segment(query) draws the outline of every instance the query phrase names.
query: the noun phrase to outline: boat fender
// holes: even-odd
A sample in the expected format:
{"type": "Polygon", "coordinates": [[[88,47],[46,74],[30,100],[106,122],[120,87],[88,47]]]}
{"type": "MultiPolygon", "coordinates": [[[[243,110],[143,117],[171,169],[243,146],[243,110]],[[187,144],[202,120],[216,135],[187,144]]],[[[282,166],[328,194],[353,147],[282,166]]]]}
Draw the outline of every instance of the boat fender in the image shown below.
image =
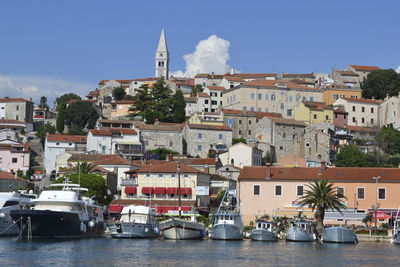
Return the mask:
{"type": "Polygon", "coordinates": [[[354,243],[357,244],[359,243],[358,237],[356,236],[355,235],[355,239],[354,243]]]}
{"type": "Polygon", "coordinates": [[[89,221],[88,224],[89,227],[92,228],[95,226],[95,222],[93,221],[89,221]]]}
{"type": "Polygon", "coordinates": [[[0,213],[0,218],[5,218],[5,213],[0,213]]]}
{"type": "Polygon", "coordinates": [[[146,227],[144,231],[147,233],[148,232],[148,228],[146,227]]]}
{"type": "Polygon", "coordinates": [[[80,227],[81,232],[87,233],[86,232],[86,225],[85,224],[81,222],[80,227]]]}
{"type": "Polygon", "coordinates": [[[201,237],[204,237],[205,235],[205,231],[203,229],[201,232],[201,237]]]}
{"type": "Polygon", "coordinates": [[[314,233],[313,232],[312,236],[315,241],[316,239],[316,234],[314,233]]]}

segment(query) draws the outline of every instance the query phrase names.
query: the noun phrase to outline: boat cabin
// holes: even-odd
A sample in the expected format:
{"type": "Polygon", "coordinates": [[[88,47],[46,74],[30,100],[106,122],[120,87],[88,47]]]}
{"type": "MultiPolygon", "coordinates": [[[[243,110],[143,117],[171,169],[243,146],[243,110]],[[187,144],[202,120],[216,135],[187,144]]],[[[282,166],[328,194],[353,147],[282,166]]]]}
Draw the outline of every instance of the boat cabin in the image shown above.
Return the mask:
{"type": "Polygon", "coordinates": [[[309,223],[302,221],[297,221],[293,223],[293,226],[295,226],[299,228],[305,230],[303,231],[310,232],[311,234],[312,230],[311,232],[311,227],[309,223]]]}
{"type": "Polygon", "coordinates": [[[143,224],[150,223],[154,223],[155,221],[155,211],[150,208],[151,207],[130,205],[131,206],[127,206],[122,209],[121,214],[120,222],[140,223],[143,224]]]}
{"type": "Polygon", "coordinates": [[[259,221],[261,220],[257,221],[256,222],[256,229],[266,229],[268,231],[273,232],[274,227],[274,223],[273,222],[263,221],[259,221]]]}

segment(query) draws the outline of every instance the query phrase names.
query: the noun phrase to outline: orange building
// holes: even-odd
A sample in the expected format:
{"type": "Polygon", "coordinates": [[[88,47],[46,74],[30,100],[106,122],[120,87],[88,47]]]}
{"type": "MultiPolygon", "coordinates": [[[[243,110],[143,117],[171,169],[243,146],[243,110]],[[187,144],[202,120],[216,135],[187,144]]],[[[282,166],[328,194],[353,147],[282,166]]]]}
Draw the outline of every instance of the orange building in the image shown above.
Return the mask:
{"type": "Polygon", "coordinates": [[[110,118],[111,120],[118,119],[122,117],[126,117],[129,113],[129,109],[134,103],[134,101],[132,100],[121,100],[110,104],[112,105],[111,106],[111,114],[110,118]]]}
{"type": "Polygon", "coordinates": [[[360,99],[362,91],[361,88],[357,87],[352,87],[336,85],[332,87],[322,89],[323,91],[323,102],[324,102],[328,105],[330,105],[334,103],[337,99],[342,98],[353,98],[360,99]]]}

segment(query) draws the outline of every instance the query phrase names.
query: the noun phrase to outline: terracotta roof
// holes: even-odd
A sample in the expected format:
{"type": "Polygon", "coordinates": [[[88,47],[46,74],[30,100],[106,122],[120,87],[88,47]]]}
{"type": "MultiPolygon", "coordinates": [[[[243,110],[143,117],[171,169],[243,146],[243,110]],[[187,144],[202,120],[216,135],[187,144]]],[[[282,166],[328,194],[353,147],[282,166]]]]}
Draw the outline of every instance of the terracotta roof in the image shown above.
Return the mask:
{"type": "Polygon", "coordinates": [[[123,124],[129,124],[133,125],[134,123],[134,121],[130,120],[111,120],[103,119],[99,119],[98,122],[101,123],[108,123],[123,124]]]}
{"type": "Polygon", "coordinates": [[[378,132],[378,129],[372,128],[363,127],[355,126],[351,126],[347,125],[346,128],[352,131],[361,132],[365,132],[374,133],[378,132]]]}
{"type": "Polygon", "coordinates": [[[15,174],[14,174],[7,172],[0,171],[0,179],[13,180],[27,181],[21,178],[16,177],[18,178],[16,178],[15,174]]]}
{"type": "Polygon", "coordinates": [[[227,89],[221,86],[205,86],[210,90],[217,90],[222,91],[227,89]]]}
{"type": "Polygon", "coordinates": [[[343,76],[359,76],[358,74],[352,71],[337,71],[343,76]]]}
{"type": "Polygon", "coordinates": [[[143,78],[133,79],[133,81],[144,81],[142,82],[149,81],[157,81],[161,78],[155,77],[146,77],[148,78],[143,78]]]}
{"type": "Polygon", "coordinates": [[[332,181],[339,181],[343,182],[350,181],[359,181],[375,183],[373,177],[381,176],[380,182],[387,181],[396,181],[400,182],[400,168],[370,168],[348,167],[331,167],[327,168],[315,167],[298,167],[294,168],[258,166],[256,167],[250,167],[246,166],[242,170],[238,178],[239,181],[248,180],[304,180],[302,181],[321,179],[326,179],[332,181]]]}
{"type": "Polygon", "coordinates": [[[260,112],[254,111],[247,111],[231,109],[223,109],[220,111],[227,115],[231,114],[243,116],[243,115],[250,116],[254,116],[260,119],[264,117],[276,117],[281,118],[283,114],[279,113],[260,112]]]}
{"type": "Polygon", "coordinates": [[[211,97],[207,94],[203,92],[199,92],[198,91],[197,96],[200,97],[210,98],[211,97]]]}
{"type": "Polygon", "coordinates": [[[23,98],[0,98],[0,102],[28,102],[32,103],[32,101],[27,100],[23,98]]]}
{"type": "Polygon", "coordinates": [[[306,101],[304,102],[303,102],[305,106],[313,109],[323,110],[324,109],[328,109],[332,110],[333,108],[333,107],[328,105],[324,102],[314,102],[306,101]]]}
{"type": "Polygon", "coordinates": [[[185,97],[184,99],[186,103],[196,103],[197,101],[197,97],[185,97]]]}
{"type": "Polygon", "coordinates": [[[90,132],[92,135],[107,136],[112,136],[112,133],[107,129],[91,129],[90,132]]]}
{"type": "Polygon", "coordinates": [[[265,87],[269,87],[284,88],[293,89],[312,90],[319,90],[317,89],[304,86],[291,82],[287,81],[275,80],[254,80],[246,83],[243,86],[265,87]],[[281,86],[281,84],[285,84],[285,86],[281,86]]]}
{"type": "Polygon", "coordinates": [[[99,160],[94,162],[95,165],[131,165],[130,161],[129,161],[124,158],[120,156],[119,156],[108,157],[110,158],[101,159],[99,160]]]}
{"type": "Polygon", "coordinates": [[[208,75],[210,74],[206,73],[199,73],[195,75],[195,78],[208,78],[208,75]]]}
{"type": "Polygon", "coordinates": [[[274,77],[278,76],[274,73],[236,73],[232,75],[235,77],[239,77],[243,79],[264,79],[268,77],[274,77]]]}
{"type": "Polygon", "coordinates": [[[233,130],[229,127],[225,126],[213,125],[195,124],[187,124],[188,128],[193,129],[199,129],[210,130],[227,131],[231,131],[233,130]]]}
{"type": "Polygon", "coordinates": [[[85,136],[75,135],[71,135],[53,134],[48,134],[47,137],[47,141],[52,142],[63,142],[82,143],[87,143],[87,137],[85,136]]]}
{"type": "Polygon", "coordinates": [[[100,90],[97,90],[89,92],[88,96],[96,96],[100,95],[100,90]]]}
{"type": "Polygon", "coordinates": [[[92,99],[87,100],[81,99],[71,99],[73,100],[69,100],[67,103],[67,104],[71,104],[77,102],[86,102],[93,103],[96,101],[92,99]]]}
{"type": "Polygon", "coordinates": [[[106,128],[108,129],[112,132],[121,132],[122,134],[126,134],[137,135],[137,133],[134,129],[126,128],[106,128]]]}
{"type": "Polygon", "coordinates": [[[362,89],[359,87],[355,87],[339,84],[335,84],[331,87],[327,87],[323,88],[324,92],[326,90],[337,90],[354,91],[360,91],[361,93],[362,89]]]}
{"type": "Polygon", "coordinates": [[[214,165],[216,164],[216,160],[213,158],[188,158],[184,159],[181,159],[181,162],[188,165],[214,165]]]}
{"type": "Polygon", "coordinates": [[[145,130],[162,131],[176,131],[181,132],[183,128],[182,124],[157,124],[159,125],[151,124],[140,124],[136,126],[141,130],[145,130]]]}
{"type": "Polygon", "coordinates": [[[78,161],[84,162],[88,162],[100,160],[113,157],[118,156],[117,154],[95,154],[77,153],[73,153],[70,158],[68,158],[67,162],[80,162],[78,161]]]}
{"type": "MultiPolygon", "coordinates": [[[[115,81],[122,84],[128,84],[133,80],[113,80],[115,81]]],[[[109,81],[112,81],[110,80],[103,80],[98,83],[100,84],[104,84],[109,81]]]]}
{"type": "Polygon", "coordinates": [[[299,78],[297,77],[306,78],[315,78],[315,77],[314,73],[308,73],[304,74],[298,73],[299,74],[294,73],[296,74],[290,73],[283,73],[282,76],[284,78],[299,78]]]}
{"type": "Polygon", "coordinates": [[[357,71],[368,71],[379,70],[382,68],[375,66],[371,66],[355,65],[350,65],[351,67],[357,71]]]}
{"type": "Polygon", "coordinates": [[[278,124],[293,125],[302,126],[306,127],[306,124],[303,122],[292,119],[283,118],[275,117],[268,117],[268,119],[269,119],[275,123],[278,124]]]}
{"type": "Polygon", "coordinates": [[[344,114],[348,114],[349,113],[341,109],[337,109],[333,111],[335,112],[334,113],[344,114]]]}
{"type": "MultiPolygon", "coordinates": [[[[137,173],[177,173],[177,164],[176,160],[171,162],[165,162],[164,164],[148,165],[143,165],[141,169],[137,170],[137,173]]],[[[181,169],[181,173],[205,173],[201,171],[187,165],[183,163],[180,164],[181,169]]]]}
{"type": "Polygon", "coordinates": [[[24,121],[12,120],[4,119],[0,119],[0,123],[20,123],[25,124],[25,122],[24,121]]]}
{"type": "Polygon", "coordinates": [[[136,102],[133,100],[119,100],[121,101],[117,101],[111,104],[133,104],[136,102]]]}
{"type": "Polygon", "coordinates": [[[384,101],[378,100],[369,99],[357,98],[343,98],[344,100],[352,102],[368,103],[373,104],[380,104],[384,101]]]}
{"type": "Polygon", "coordinates": [[[236,82],[244,82],[246,81],[242,79],[244,78],[231,76],[229,75],[227,75],[223,77],[225,78],[225,79],[229,81],[236,82]]]}
{"type": "Polygon", "coordinates": [[[289,81],[297,84],[301,84],[314,85],[314,82],[307,81],[303,79],[294,79],[289,81]]]}

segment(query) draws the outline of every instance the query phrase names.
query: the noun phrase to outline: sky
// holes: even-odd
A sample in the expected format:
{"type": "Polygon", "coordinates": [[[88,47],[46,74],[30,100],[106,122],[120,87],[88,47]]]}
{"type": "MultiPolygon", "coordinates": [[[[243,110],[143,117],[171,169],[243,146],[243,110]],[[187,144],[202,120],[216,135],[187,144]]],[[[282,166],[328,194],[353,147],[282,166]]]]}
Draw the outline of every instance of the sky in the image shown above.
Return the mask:
{"type": "Polygon", "coordinates": [[[155,55],[161,30],[164,26],[170,57],[170,71],[176,75],[192,76],[199,71],[221,73],[234,69],[241,72],[291,73],[331,72],[332,67],[344,68],[350,64],[379,66],[383,68],[400,69],[400,32],[398,16],[400,1],[357,1],[297,1],[293,0],[281,1],[207,1],[162,1],[44,0],[32,1],[6,0],[0,2],[0,96],[33,98],[36,104],[42,95],[48,97],[51,106],[55,98],[65,93],[73,92],[83,96],[96,88],[99,81],[105,79],[134,79],[154,76],[155,55]]]}

